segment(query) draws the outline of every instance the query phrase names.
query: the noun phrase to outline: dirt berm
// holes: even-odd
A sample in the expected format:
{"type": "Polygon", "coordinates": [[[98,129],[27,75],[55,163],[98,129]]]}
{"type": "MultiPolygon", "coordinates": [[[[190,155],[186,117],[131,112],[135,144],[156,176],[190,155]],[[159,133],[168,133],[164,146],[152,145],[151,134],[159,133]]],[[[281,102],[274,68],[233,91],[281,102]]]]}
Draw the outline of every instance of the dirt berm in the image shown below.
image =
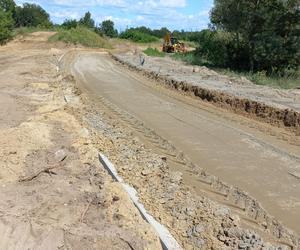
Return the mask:
{"type": "MultiPolygon", "coordinates": [[[[139,72],[150,79],[152,79],[169,87],[201,99],[219,107],[227,109],[239,114],[241,114],[279,127],[283,127],[291,131],[297,135],[300,135],[300,113],[296,110],[288,108],[279,101],[271,105],[269,103],[255,100],[243,97],[243,93],[231,94],[226,91],[221,91],[203,87],[193,83],[183,79],[187,79],[186,72],[180,72],[176,74],[169,74],[167,69],[163,70],[164,66],[169,66],[165,61],[170,60],[175,64],[174,69],[170,71],[175,72],[178,68],[177,62],[168,58],[166,59],[160,59],[160,61],[147,57],[146,62],[148,66],[142,66],[139,62],[139,55],[132,53],[133,54],[126,53],[128,54],[110,54],[113,59],[131,69],[139,72]],[[150,66],[151,63],[156,64],[150,66]],[[153,69],[157,67],[157,71],[153,69]]],[[[282,100],[286,99],[290,99],[289,102],[295,102],[295,106],[299,97],[299,93],[294,94],[296,97],[287,98],[286,95],[282,95],[282,100]]],[[[216,81],[221,81],[217,75],[213,74],[211,79],[216,79],[216,81]]],[[[245,78],[243,83],[239,83],[236,85],[250,84],[245,78]]],[[[191,72],[195,72],[195,67],[191,66],[191,72]]],[[[253,89],[255,89],[255,85],[253,83],[253,89]]],[[[266,92],[271,90],[265,89],[266,92]]],[[[258,93],[259,96],[262,93],[258,93]]]]}

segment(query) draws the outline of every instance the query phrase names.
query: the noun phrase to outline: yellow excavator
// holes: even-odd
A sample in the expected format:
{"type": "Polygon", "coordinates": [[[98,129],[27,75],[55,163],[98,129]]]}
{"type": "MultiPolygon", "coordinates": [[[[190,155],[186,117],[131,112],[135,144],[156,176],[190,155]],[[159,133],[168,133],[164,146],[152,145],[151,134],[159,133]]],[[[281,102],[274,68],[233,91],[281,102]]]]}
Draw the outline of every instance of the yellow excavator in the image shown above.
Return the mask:
{"type": "Polygon", "coordinates": [[[184,43],[180,42],[177,38],[173,37],[169,32],[164,38],[163,48],[162,51],[166,53],[172,53],[179,52],[184,53],[186,52],[186,48],[184,43]]]}

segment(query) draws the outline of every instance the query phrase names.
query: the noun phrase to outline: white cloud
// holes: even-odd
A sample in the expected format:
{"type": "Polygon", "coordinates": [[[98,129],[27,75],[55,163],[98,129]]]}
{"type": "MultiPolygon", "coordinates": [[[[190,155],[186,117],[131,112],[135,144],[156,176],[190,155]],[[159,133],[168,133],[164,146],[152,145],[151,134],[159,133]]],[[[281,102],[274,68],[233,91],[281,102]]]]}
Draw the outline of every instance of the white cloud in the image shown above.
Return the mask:
{"type": "Polygon", "coordinates": [[[181,8],[186,6],[186,0],[160,0],[159,3],[161,6],[175,8],[181,8]]]}
{"type": "Polygon", "coordinates": [[[76,11],[64,10],[57,10],[59,11],[54,11],[50,12],[50,16],[53,18],[64,19],[62,20],[69,19],[79,19],[81,17],[80,13],[76,11]]]}
{"type": "Polygon", "coordinates": [[[89,1],[75,0],[53,0],[54,4],[58,5],[75,7],[78,6],[97,6],[95,5],[102,6],[116,6],[116,7],[120,6],[125,6],[126,4],[126,0],[93,0],[89,1]]]}
{"type": "Polygon", "coordinates": [[[170,29],[182,29],[193,30],[205,28],[207,25],[209,18],[209,9],[213,2],[212,0],[198,0],[203,2],[202,9],[200,7],[192,13],[188,13],[184,14],[188,5],[187,0],[88,0],[86,1],[78,0],[17,0],[17,3],[32,2],[39,4],[49,12],[53,21],[59,23],[66,19],[78,19],[83,16],[86,11],[90,11],[97,24],[104,20],[109,19],[115,22],[117,28],[123,30],[128,26],[133,27],[145,25],[154,28],[167,27],[170,29]]]}

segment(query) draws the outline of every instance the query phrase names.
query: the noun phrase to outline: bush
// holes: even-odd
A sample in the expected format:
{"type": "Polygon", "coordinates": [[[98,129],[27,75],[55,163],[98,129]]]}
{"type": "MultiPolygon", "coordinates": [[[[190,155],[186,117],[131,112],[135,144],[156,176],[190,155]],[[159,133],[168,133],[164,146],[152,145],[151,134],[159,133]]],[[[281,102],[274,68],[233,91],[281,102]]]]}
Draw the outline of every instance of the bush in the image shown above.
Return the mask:
{"type": "Polygon", "coordinates": [[[219,32],[215,32],[208,30],[204,30],[199,37],[199,46],[196,51],[196,55],[202,58],[213,65],[220,67],[225,67],[227,66],[228,58],[228,53],[227,48],[230,43],[230,37],[227,36],[227,34],[219,32]]]}
{"type": "Polygon", "coordinates": [[[76,19],[67,19],[62,23],[61,27],[65,29],[67,29],[76,28],[78,25],[78,23],[76,19]]]}
{"type": "Polygon", "coordinates": [[[235,41],[235,37],[231,33],[222,31],[204,30],[197,34],[198,47],[193,55],[197,58],[197,64],[200,62],[208,66],[230,68],[241,70],[247,69],[250,67],[249,60],[249,52],[247,47],[243,40],[240,40],[238,47],[235,41]]]}
{"type": "Polygon", "coordinates": [[[70,30],[60,30],[54,35],[49,38],[50,43],[51,42],[62,41],[66,43],[79,44],[83,45],[83,46],[99,48],[111,48],[110,43],[109,45],[108,41],[101,37],[97,34],[94,31],[82,26],[79,26],[75,28],[71,28],[70,30]]]}
{"type": "Polygon", "coordinates": [[[2,45],[6,43],[6,42],[12,38],[14,23],[10,13],[5,13],[4,11],[0,10],[0,45],[2,45]]]}
{"type": "Polygon", "coordinates": [[[147,43],[154,42],[158,41],[158,38],[148,34],[137,31],[133,29],[129,29],[122,33],[121,32],[120,38],[125,39],[127,39],[135,42],[142,43],[147,43]]]}
{"type": "Polygon", "coordinates": [[[230,58],[234,60],[232,67],[241,66],[238,62],[242,63],[243,69],[255,72],[266,71],[268,75],[283,75],[286,69],[292,69],[296,71],[299,67],[300,63],[300,15],[299,0],[291,0],[285,1],[281,0],[263,1],[255,1],[241,0],[237,2],[236,0],[215,0],[215,5],[211,12],[211,21],[215,28],[224,31],[229,32],[235,38],[228,47],[230,58]],[[246,59],[247,63],[242,61],[246,59]]]}
{"type": "Polygon", "coordinates": [[[164,57],[165,55],[166,54],[160,51],[156,48],[147,48],[147,49],[143,51],[146,55],[156,57],[164,57]]]}
{"type": "Polygon", "coordinates": [[[194,65],[207,65],[208,63],[202,57],[196,56],[196,54],[193,50],[192,52],[182,53],[176,53],[172,55],[172,58],[176,60],[180,60],[186,62],[187,64],[194,65]]]}

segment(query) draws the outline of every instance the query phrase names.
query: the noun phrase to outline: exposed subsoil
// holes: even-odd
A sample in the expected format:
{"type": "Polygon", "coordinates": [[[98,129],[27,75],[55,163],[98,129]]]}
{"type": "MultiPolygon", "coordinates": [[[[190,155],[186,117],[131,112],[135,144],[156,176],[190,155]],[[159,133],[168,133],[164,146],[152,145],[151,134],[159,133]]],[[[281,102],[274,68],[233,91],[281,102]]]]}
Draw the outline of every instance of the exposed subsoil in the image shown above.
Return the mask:
{"type": "Polygon", "coordinates": [[[256,85],[244,78],[238,78],[221,75],[205,67],[190,66],[178,61],[173,60],[169,57],[161,58],[150,57],[143,54],[142,57],[145,58],[145,63],[141,66],[141,55],[137,51],[111,55],[114,59],[132,69],[140,72],[145,76],[156,81],[159,81],[164,84],[179,91],[189,94],[223,108],[269,123],[273,125],[285,127],[293,131],[298,135],[300,134],[300,90],[296,89],[292,90],[283,90],[262,86],[256,85]]]}

